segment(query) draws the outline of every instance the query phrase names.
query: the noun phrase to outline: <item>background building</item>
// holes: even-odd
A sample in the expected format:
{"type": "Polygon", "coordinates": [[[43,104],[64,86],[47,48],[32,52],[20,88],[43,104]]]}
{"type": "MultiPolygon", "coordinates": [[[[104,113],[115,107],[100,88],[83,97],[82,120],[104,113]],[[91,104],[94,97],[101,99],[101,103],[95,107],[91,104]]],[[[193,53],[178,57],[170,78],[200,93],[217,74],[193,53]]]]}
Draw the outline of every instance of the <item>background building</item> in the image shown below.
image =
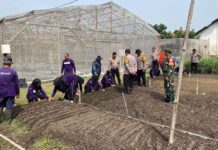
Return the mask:
{"type": "Polygon", "coordinates": [[[209,52],[208,50],[209,55],[213,55],[218,56],[218,19],[215,20],[210,24],[197,32],[197,36],[199,39],[208,40],[209,40],[209,49],[208,47],[209,52]]]}

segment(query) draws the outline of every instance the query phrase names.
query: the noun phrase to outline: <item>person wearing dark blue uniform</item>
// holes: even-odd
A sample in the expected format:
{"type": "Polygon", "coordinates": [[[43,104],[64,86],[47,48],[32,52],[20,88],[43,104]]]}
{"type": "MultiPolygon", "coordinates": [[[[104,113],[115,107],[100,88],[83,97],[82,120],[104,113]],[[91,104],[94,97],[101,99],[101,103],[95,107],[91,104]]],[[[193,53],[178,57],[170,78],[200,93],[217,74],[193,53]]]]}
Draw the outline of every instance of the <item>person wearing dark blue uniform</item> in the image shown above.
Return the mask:
{"type": "Polygon", "coordinates": [[[41,80],[37,78],[33,80],[28,89],[27,98],[29,103],[42,100],[50,100],[49,98],[43,89],[41,85],[41,80]]]}
{"type": "Polygon", "coordinates": [[[110,87],[115,86],[116,83],[115,82],[113,77],[111,73],[111,69],[110,71],[109,69],[103,77],[101,81],[101,82],[103,89],[110,87]]]}
{"type": "Polygon", "coordinates": [[[9,121],[12,119],[12,112],[14,107],[15,97],[19,98],[19,92],[20,94],[19,88],[19,84],[17,72],[13,69],[11,67],[12,62],[11,59],[4,59],[2,68],[0,68],[0,122],[3,118],[3,109],[6,108],[5,115],[5,119],[9,121]]]}
{"type": "Polygon", "coordinates": [[[93,63],[92,64],[92,79],[95,85],[96,84],[97,84],[98,81],[101,74],[101,65],[102,67],[101,63],[102,57],[101,56],[97,56],[97,57],[93,63]]]}
{"type": "Polygon", "coordinates": [[[59,91],[65,94],[64,99],[65,101],[69,101],[69,102],[73,103],[73,100],[77,92],[78,88],[79,88],[82,94],[82,84],[84,83],[84,79],[81,77],[75,74],[66,74],[63,76],[59,77],[54,80],[54,89],[52,95],[53,98],[58,90],[59,91]]]}
{"type": "Polygon", "coordinates": [[[65,74],[70,74],[68,73],[76,74],[76,68],[75,64],[73,60],[69,58],[69,53],[65,53],[64,55],[64,59],[62,63],[61,73],[62,75],[65,74]]]}
{"type": "Polygon", "coordinates": [[[88,93],[98,91],[101,89],[102,89],[102,87],[101,85],[98,81],[96,82],[95,83],[93,77],[89,79],[86,84],[84,88],[85,89],[85,93],[88,93]]]}

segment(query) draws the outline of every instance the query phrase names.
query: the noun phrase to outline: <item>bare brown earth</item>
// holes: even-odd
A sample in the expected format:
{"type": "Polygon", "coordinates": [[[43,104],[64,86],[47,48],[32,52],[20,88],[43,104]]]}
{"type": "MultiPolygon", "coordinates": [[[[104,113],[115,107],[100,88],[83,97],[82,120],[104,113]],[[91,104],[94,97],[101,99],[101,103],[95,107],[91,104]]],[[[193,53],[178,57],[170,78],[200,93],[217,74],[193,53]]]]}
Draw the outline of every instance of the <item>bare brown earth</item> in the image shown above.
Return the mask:
{"type": "MultiPolygon", "coordinates": [[[[17,115],[17,119],[30,126],[34,131],[17,141],[27,149],[31,149],[30,145],[37,139],[45,135],[62,140],[66,143],[73,146],[77,150],[95,150],[120,149],[157,150],[183,150],[185,149],[190,150],[194,149],[207,150],[213,150],[218,149],[218,142],[202,139],[198,137],[176,132],[175,139],[175,143],[171,145],[168,144],[169,134],[169,129],[157,127],[135,121],[128,118],[107,113],[105,111],[121,114],[126,114],[122,96],[122,87],[116,87],[105,90],[107,92],[99,92],[83,95],[82,96],[83,105],[65,103],[56,101],[48,103],[42,102],[30,104],[16,110],[17,115]],[[96,107],[100,109],[95,109],[84,104],[87,104],[96,107]]],[[[212,138],[218,139],[218,76],[201,75],[199,78],[199,95],[196,95],[196,75],[189,79],[187,78],[183,80],[183,84],[179,106],[178,119],[176,128],[199,134],[212,138]],[[206,94],[204,97],[202,93],[206,94]]],[[[131,95],[125,95],[130,116],[147,121],[169,126],[171,122],[173,104],[164,103],[163,82],[161,78],[157,78],[152,81],[152,88],[136,87],[131,95]]]]}

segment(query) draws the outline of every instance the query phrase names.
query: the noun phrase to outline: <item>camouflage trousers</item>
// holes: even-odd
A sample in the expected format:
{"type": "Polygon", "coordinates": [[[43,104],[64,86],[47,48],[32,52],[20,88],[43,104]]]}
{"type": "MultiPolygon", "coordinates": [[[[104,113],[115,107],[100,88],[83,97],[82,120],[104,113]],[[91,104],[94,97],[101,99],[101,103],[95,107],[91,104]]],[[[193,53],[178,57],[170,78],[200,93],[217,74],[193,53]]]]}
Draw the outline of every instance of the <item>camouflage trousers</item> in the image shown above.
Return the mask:
{"type": "Polygon", "coordinates": [[[174,79],[174,75],[170,75],[168,76],[164,76],[164,86],[166,97],[166,101],[174,101],[175,97],[175,92],[174,79]]]}

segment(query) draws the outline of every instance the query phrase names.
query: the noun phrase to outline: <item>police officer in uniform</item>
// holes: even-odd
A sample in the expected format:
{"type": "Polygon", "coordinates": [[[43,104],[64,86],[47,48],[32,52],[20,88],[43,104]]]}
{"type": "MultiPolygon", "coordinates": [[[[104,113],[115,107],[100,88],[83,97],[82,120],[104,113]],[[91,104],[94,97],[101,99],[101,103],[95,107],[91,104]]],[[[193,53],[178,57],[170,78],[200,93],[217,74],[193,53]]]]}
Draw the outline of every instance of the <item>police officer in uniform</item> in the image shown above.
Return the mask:
{"type": "Polygon", "coordinates": [[[113,78],[116,84],[115,75],[117,78],[119,86],[120,84],[121,86],[121,82],[119,69],[120,63],[118,58],[117,57],[117,53],[115,52],[112,53],[112,58],[109,59],[109,69],[111,69],[111,73],[113,78]]]}
{"type": "Polygon", "coordinates": [[[137,63],[136,58],[132,55],[130,53],[130,49],[126,49],[125,51],[124,66],[124,75],[123,80],[124,78],[124,84],[125,90],[129,95],[132,91],[133,87],[134,79],[137,73],[137,63]]]}
{"type": "Polygon", "coordinates": [[[146,86],[146,67],[147,57],[142,53],[143,52],[139,49],[136,50],[137,58],[137,73],[138,85],[141,86],[141,78],[143,82],[143,86],[146,86]]]}
{"type": "Polygon", "coordinates": [[[175,101],[175,88],[174,83],[175,73],[174,69],[175,65],[175,62],[170,50],[166,50],[165,53],[166,57],[164,61],[163,68],[164,84],[164,86],[166,97],[165,101],[167,102],[174,103],[175,101]]]}
{"type": "Polygon", "coordinates": [[[17,72],[13,69],[11,67],[12,61],[9,57],[9,59],[5,58],[3,62],[3,66],[4,67],[0,68],[0,122],[2,121],[3,117],[3,109],[6,108],[5,114],[5,118],[8,122],[9,121],[12,119],[12,113],[14,105],[15,99],[15,95],[18,99],[19,97],[19,92],[20,94],[19,88],[19,84],[17,72]]]}

